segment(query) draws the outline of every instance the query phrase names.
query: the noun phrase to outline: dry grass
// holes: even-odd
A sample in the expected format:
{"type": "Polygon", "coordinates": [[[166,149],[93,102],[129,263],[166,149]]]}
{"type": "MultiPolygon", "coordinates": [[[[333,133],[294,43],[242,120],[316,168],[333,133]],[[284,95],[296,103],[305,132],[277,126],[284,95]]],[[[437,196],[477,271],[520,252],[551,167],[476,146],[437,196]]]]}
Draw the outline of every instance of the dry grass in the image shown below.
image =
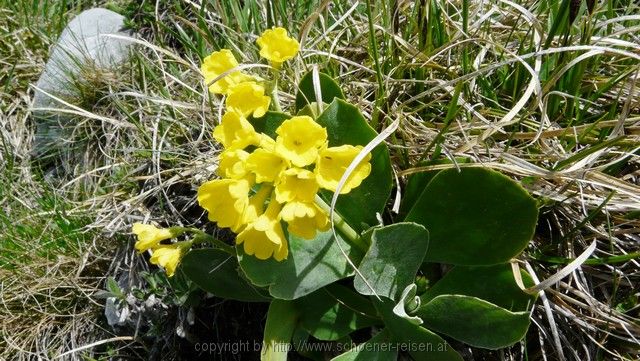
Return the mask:
{"type": "Polygon", "coordinates": [[[32,148],[34,128],[30,110],[33,92],[29,85],[37,80],[47,57],[48,49],[61,29],[53,23],[67,16],[67,10],[59,12],[52,3],[41,3],[39,9],[24,8],[25,4],[10,4],[4,3],[0,7],[0,83],[4,90],[0,94],[0,286],[0,359],[7,360],[47,359],[64,351],[109,335],[109,330],[100,329],[102,306],[92,299],[92,295],[101,288],[110,250],[105,250],[105,237],[85,227],[91,223],[91,213],[81,201],[81,193],[71,196],[56,192],[53,184],[46,182],[41,171],[32,165],[32,148]],[[25,19],[31,21],[25,27],[25,19]]]}
{"type": "MultiPolygon", "coordinates": [[[[581,360],[637,358],[640,335],[638,296],[640,223],[637,212],[640,207],[640,93],[638,81],[640,40],[637,36],[637,5],[630,4],[614,9],[599,3],[593,16],[583,7],[570,31],[552,30],[558,9],[542,10],[544,2],[471,3],[466,13],[461,2],[438,2],[429,12],[406,0],[395,7],[373,7],[373,22],[379,65],[369,59],[372,41],[364,8],[344,2],[307,7],[280,18],[293,33],[304,34],[302,55],[286,69],[283,93],[279,94],[285,109],[293,98],[297,81],[315,63],[343,83],[348,100],[355,103],[379,130],[398,118],[401,127],[389,143],[399,175],[457,166],[481,166],[493,168],[517,179],[541,201],[541,216],[536,237],[521,259],[543,281],[596,241],[594,256],[602,261],[583,266],[544,291],[547,302],[539,302],[533,313],[534,325],[524,343],[496,353],[467,350],[478,359],[581,360]],[[418,161],[447,157],[453,163],[436,167],[418,161]],[[429,30],[417,20],[422,15],[431,21],[429,30]],[[461,158],[472,160],[473,165],[457,163],[461,158]],[[447,9],[446,14],[433,14],[436,8],[447,9]]],[[[75,212],[92,216],[83,230],[96,235],[66,258],[34,258],[25,267],[3,272],[3,303],[10,312],[0,317],[8,355],[20,354],[25,359],[46,349],[54,354],[109,337],[95,322],[101,310],[90,297],[104,276],[86,269],[103,270],[104,236],[127,233],[131,222],[142,220],[175,225],[200,225],[201,212],[195,204],[194,188],[214,174],[216,150],[210,135],[220,112],[221,101],[208,95],[198,71],[201,56],[214,49],[229,46],[248,63],[259,61],[253,41],[268,10],[257,4],[243,16],[233,16],[232,5],[218,1],[203,9],[197,1],[176,1],[137,10],[138,35],[135,55],[123,70],[94,78],[90,100],[81,104],[86,113],[67,134],[79,150],[62,159],[76,159],[55,193],[75,212]],[[99,331],[83,339],[86,328],[99,331]],[[37,314],[37,323],[24,321],[37,314]]],[[[2,138],[7,149],[0,160],[14,163],[11,181],[25,188],[43,188],[28,166],[33,129],[27,108],[33,92],[25,86],[37,77],[50,42],[42,33],[34,37],[44,43],[35,48],[23,44],[27,36],[17,30],[1,43],[18,44],[12,59],[20,59],[19,85],[2,98],[2,138]]],[[[110,265],[110,276],[137,275],[140,265],[115,262],[110,265]]],[[[39,210],[32,200],[5,196],[2,206],[26,203],[25,216],[39,210]]],[[[121,249],[130,261],[134,251],[126,246],[121,249]]]]}

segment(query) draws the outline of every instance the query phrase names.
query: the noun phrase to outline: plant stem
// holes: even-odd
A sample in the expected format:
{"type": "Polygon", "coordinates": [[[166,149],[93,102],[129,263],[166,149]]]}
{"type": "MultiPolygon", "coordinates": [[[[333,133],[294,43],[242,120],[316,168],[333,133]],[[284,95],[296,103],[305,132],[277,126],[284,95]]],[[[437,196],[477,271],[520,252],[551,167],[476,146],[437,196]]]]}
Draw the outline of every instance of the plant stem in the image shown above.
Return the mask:
{"type": "MultiPolygon", "coordinates": [[[[356,247],[364,253],[368,250],[368,245],[364,242],[357,232],[335,211],[333,214],[333,223],[335,227],[340,233],[347,242],[356,247]]],[[[330,206],[318,195],[316,195],[315,200],[316,204],[321,208],[328,214],[330,214],[330,206]]]]}
{"type": "Polygon", "coordinates": [[[193,238],[194,243],[199,243],[203,241],[209,242],[215,245],[222,250],[230,254],[235,256],[236,254],[235,248],[210,235],[205,232],[195,228],[183,227],[171,227],[173,228],[180,229],[184,232],[190,232],[195,235],[194,240],[193,238]]]}
{"type": "Polygon", "coordinates": [[[275,109],[278,112],[282,112],[281,104],[280,103],[278,93],[278,81],[280,73],[280,70],[274,68],[273,73],[273,79],[271,95],[275,109]]]}

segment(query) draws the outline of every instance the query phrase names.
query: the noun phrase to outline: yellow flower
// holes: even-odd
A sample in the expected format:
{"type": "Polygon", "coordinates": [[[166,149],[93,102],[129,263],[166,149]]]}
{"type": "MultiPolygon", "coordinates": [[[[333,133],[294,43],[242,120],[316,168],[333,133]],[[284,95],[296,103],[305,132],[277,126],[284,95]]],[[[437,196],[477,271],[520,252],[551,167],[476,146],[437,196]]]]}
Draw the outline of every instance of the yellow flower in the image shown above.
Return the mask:
{"type": "Polygon", "coordinates": [[[245,179],[237,180],[229,179],[207,181],[199,187],[197,197],[199,205],[203,208],[208,211],[208,218],[210,221],[217,222],[218,226],[231,228],[234,232],[238,232],[244,224],[242,222],[244,213],[249,201],[250,182],[245,179]]]}
{"type": "Polygon", "coordinates": [[[249,203],[243,215],[243,219],[242,221],[245,225],[255,221],[259,216],[263,214],[264,208],[264,204],[267,199],[271,193],[273,189],[271,185],[266,183],[261,185],[259,190],[249,199],[249,203]]]}
{"type": "Polygon", "coordinates": [[[288,36],[287,32],[284,28],[279,27],[267,30],[256,40],[260,48],[260,55],[272,62],[274,67],[279,68],[283,62],[292,58],[298,53],[300,47],[298,42],[294,39],[288,36]]]}
{"type": "Polygon", "coordinates": [[[291,168],[283,172],[278,183],[276,185],[275,190],[276,200],[281,203],[290,202],[296,200],[306,202],[313,202],[316,194],[319,190],[319,186],[315,179],[315,176],[313,172],[299,168],[291,168]]]}
{"type": "Polygon", "coordinates": [[[274,151],[275,149],[275,140],[274,140],[269,136],[263,133],[259,133],[260,137],[259,147],[270,151],[274,151]]]}
{"type": "Polygon", "coordinates": [[[140,252],[143,252],[147,250],[158,246],[161,241],[172,238],[178,236],[169,229],[161,229],[149,224],[135,223],[132,227],[132,232],[136,235],[138,240],[135,244],[135,248],[140,252]]]}
{"type": "Polygon", "coordinates": [[[236,179],[240,179],[246,176],[248,172],[246,165],[246,161],[250,154],[245,151],[237,149],[239,150],[225,150],[220,155],[217,172],[221,177],[236,179]]]}
{"type": "MultiPolygon", "coordinates": [[[[347,168],[361,150],[362,146],[342,145],[343,146],[327,148],[321,151],[318,158],[314,172],[318,183],[321,187],[335,192],[339,182],[347,168]]],[[[358,187],[365,178],[370,174],[371,166],[369,162],[372,154],[368,154],[359,164],[351,174],[340,193],[343,194],[349,193],[353,188],[358,187]]]]}
{"type": "Polygon", "coordinates": [[[327,231],[330,225],[326,213],[313,202],[299,202],[295,201],[286,204],[283,208],[280,214],[281,218],[288,224],[288,232],[295,235],[307,239],[315,238],[316,230],[327,231]]]}
{"type": "Polygon", "coordinates": [[[306,116],[296,116],[284,121],[275,132],[279,135],[276,139],[276,152],[286,159],[290,160],[295,166],[302,167],[306,166],[314,162],[318,155],[318,150],[327,142],[327,131],[310,117],[306,116]]]}
{"type": "Polygon", "coordinates": [[[186,243],[184,242],[180,242],[175,244],[167,245],[163,245],[153,250],[150,260],[151,263],[159,266],[164,268],[168,277],[172,277],[173,276],[182,257],[184,252],[186,243]]]}
{"type": "Polygon", "coordinates": [[[265,114],[269,107],[270,101],[270,97],[264,95],[265,91],[264,87],[255,82],[244,82],[234,86],[229,90],[226,105],[229,111],[235,111],[246,117],[252,115],[256,118],[260,118],[265,114]]]}
{"type": "Polygon", "coordinates": [[[243,149],[250,145],[259,145],[261,137],[256,133],[252,125],[248,122],[244,116],[233,111],[225,113],[222,117],[221,124],[216,127],[213,132],[213,137],[227,149],[243,149]]]}
{"type": "Polygon", "coordinates": [[[272,200],[264,214],[260,215],[254,222],[249,223],[245,229],[237,236],[236,240],[237,244],[243,244],[245,253],[249,255],[253,255],[257,258],[263,260],[272,257],[278,261],[286,259],[288,255],[288,245],[278,215],[281,209],[281,205],[272,200]]]}
{"type": "MultiPolygon", "coordinates": [[[[204,76],[206,85],[210,83],[220,75],[238,66],[238,62],[229,49],[223,49],[223,50],[211,53],[209,56],[205,57],[201,66],[201,71],[204,76]]],[[[209,91],[215,94],[226,94],[230,88],[239,83],[250,81],[253,79],[251,76],[244,74],[239,71],[235,71],[218,80],[209,86],[209,91]]]]}
{"type": "Polygon", "coordinates": [[[249,155],[247,159],[247,168],[255,174],[257,183],[269,182],[273,182],[279,177],[280,173],[286,169],[289,165],[287,161],[273,151],[261,148],[259,148],[249,155]]]}

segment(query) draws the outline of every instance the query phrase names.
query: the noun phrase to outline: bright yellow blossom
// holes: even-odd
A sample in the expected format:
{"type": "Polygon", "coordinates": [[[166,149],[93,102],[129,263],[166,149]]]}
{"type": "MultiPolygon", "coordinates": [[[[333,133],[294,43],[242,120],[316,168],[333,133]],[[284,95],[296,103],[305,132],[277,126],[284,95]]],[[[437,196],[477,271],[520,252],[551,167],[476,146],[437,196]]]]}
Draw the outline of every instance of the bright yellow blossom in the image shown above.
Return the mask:
{"type": "MultiPolygon", "coordinates": [[[[347,168],[362,149],[362,146],[345,145],[336,147],[332,147],[324,149],[320,152],[315,168],[316,180],[321,187],[335,192],[339,182],[347,168]]],[[[358,187],[365,178],[370,174],[371,166],[369,162],[372,154],[368,154],[359,164],[351,174],[341,190],[341,194],[349,193],[352,189],[358,187]]]]}
{"type": "Polygon", "coordinates": [[[288,245],[278,215],[282,206],[272,199],[266,211],[253,222],[249,224],[243,231],[239,233],[236,239],[237,244],[243,244],[245,253],[249,255],[254,255],[257,259],[265,260],[272,257],[278,261],[286,259],[288,255],[288,245]]]}
{"type": "Polygon", "coordinates": [[[315,238],[316,230],[326,231],[329,227],[329,221],[326,213],[313,202],[301,202],[296,201],[285,204],[279,216],[288,224],[288,232],[295,235],[307,239],[315,238]]]}
{"type": "Polygon", "coordinates": [[[164,268],[168,277],[172,277],[173,276],[182,257],[185,249],[185,242],[168,245],[163,245],[153,250],[151,255],[150,262],[164,268]]]}
{"type": "Polygon", "coordinates": [[[270,151],[275,151],[275,140],[269,136],[263,133],[260,133],[260,138],[259,147],[270,151]]]}
{"type": "Polygon", "coordinates": [[[279,182],[276,184],[275,189],[276,200],[281,203],[290,202],[296,200],[306,202],[313,202],[316,194],[319,190],[319,186],[315,179],[314,173],[305,169],[297,168],[289,168],[281,174],[279,182]]]}
{"type": "Polygon", "coordinates": [[[273,187],[268,184],[262,184],[259,189],[254,195],[250,197],[248,205],[243,215],[242,223],[247,224],[255,221],[259,216],[263,214],[264,209],[264,205],[267,199],[272,192],[273,187]]]}
{"type": "Polygon", "coordinates": [[[249,153],[243,150],[237,149],[239,150],[225,150],[220,155],[217,173],[222,177],[234,179],[240,179],[246,176],[248,172],[246,165],[246,161],[249,156],[249,153]]]}
{"type": "Polygon", "coordinates": [[[161,241],[175,237],[174,233],[169,229],[164,229],[158,228],[152,225],[139,223],[135,223],[132,227],[132,232],[136,235],[138,240],[135,244],[135,248],[140,252],[143,252],[147,250],[158,246],[161,241]]]}
{"type": "MultiPolygon", "coordinates": [[[[220,75],[238,66],[238,63],[231,51],[227,49],[225,49],[211,53],[209,56],[205,57],[201,66],[201,70],[204,76],[206,85],[210,83],[220,75]]],[[[254,78],[239,71],[236,71],[229,74],[209,85],[209,91],[215,94],[226,94],[230,88],[237,84],[244,82],[250,81],[254,78]]]]}
{"type": "Polygon", "coordinates": [[[236,85],[230,88],[226,101],[227,111],[234,111],[246,117],[252,115],[256,118],[262,117],[268,110],[270,103],[270,97],[264,95],[265,91],[264,87],[255,82],[245,82],[236,85]]]}
{"type": "Polygon", "coordinates": [[[260,48],[260,55],[272,62],[273,67],[279,68],[283,62],[292,58],[298,53],[300,47],[298,42],[294,39],[288,36],[286,29],[280,27],[266,30],[256,41],[260,48]]]}
{"type": "Polygon", "coordinates": [[[255,174],[257,183],[269,182],[273,182],[279,177],[280,173],[286,169],[289,165],[287,161],[273,151],[261,148],[259,148],[249,155],[247,159],[247,168],[255,174]]]}
{"type": "Polygon", "coordinates": [[[238,149],[243,149],[250,145],[256,145],[260,143],[261,136],[257,133],[256,133],[253,127],[245,117],[233,111],[225,113],[222,117],[221,124],[216,127],[213,132],[213,137],[224,146],[224,148],[229,150],[238,149]]]}
{"type": "Polygon", "coordinates": [[[327,130],[314,121],[310,116],[295,116],[286,120],[277,128],[276,132],[278,136],[276,139],[276,152],[286,159],[290,160],[295,166],[304,167],[314,162],[317,158],[319,149],[327,143],[327,130]]]}
{"type": "Polygon", "coordinates": [[[245,179],[236,180],[232,179],[221,179],[206,182],[199,187],[197,197],[199,205],[203,208],[208,211],[208,218],[210,221],[217,222],[218,226],[222,228],[226,227],[231,228],[234,232],[238,232],[244,225],[242,222],[244,213],[249,202],[249,198],[250,182],[245,179]]]}

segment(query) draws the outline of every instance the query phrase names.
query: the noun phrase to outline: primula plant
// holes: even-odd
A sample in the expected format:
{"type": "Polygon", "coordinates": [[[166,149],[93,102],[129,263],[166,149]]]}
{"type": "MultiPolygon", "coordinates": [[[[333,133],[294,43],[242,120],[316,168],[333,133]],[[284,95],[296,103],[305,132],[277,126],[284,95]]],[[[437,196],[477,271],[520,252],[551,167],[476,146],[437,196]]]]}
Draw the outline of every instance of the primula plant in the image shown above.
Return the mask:
{"type": "Polygon", "coordinates": [[[261,357],[268,360],[285,359],[289,350],[315,358],[308,345],[321,341],[331,344],[334,360],[396,360],[402,352],[417,360],[463,360],[447,341],[454,340],[479,348],[496,349],[515,344],[525,336],[535,296],[522,291],[533,283],[530,276],[512,265],[532,237],[538,214],[536,203],[520,185],[496,172],[468,163],[462,167],[414,174],[407,179],[398,214],[387,209],[393,185],[390,152],[356,106],[347,102],[338,84],[328,76],[318,72],[306,74],[299,83],[294,108],[284,113],[277,95],[279,75],[286,63],[297,55],[300,45],[281,28],[267,30],[257,40],[260,55],[268,61],[272,71],[267,78],[244,72],[231,50],[221,49],[204,58],[201,70],[211,95],[224,97],[225,110],[212,136],[224,148],[217,158],[217,174],[198,188],[197,200],[211,222],[236,234],[234,247],[198,229],[176,227],[161,229],[151,225],[135,224],[132,232],[137,235],[136,250],[151,252],[150,262],[164,268],[169,278],[179,271],[201,288],[219,297],[249,302],[270,302],[261,357]]]}

